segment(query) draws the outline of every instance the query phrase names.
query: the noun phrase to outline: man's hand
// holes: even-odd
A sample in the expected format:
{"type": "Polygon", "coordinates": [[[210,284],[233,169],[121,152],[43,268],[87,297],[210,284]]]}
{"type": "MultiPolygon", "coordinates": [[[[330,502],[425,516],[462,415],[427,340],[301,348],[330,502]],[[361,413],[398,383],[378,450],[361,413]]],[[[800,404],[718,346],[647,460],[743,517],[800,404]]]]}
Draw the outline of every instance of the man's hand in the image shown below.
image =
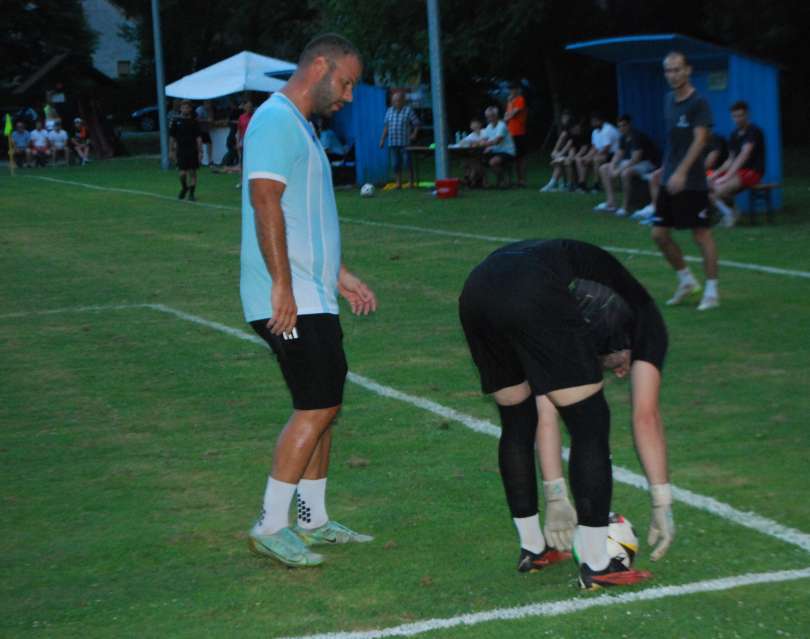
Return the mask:
{"type": "Polygon", "coordinates": [[[651,486],[652,509],[650,526],[648,536],[648,544],[655,547],[651,555],[651,560],[656,561],[665,555],[674,538],[675,528],[671,507],[671,488],[669,484],[658,484],[651,486]]]}
{"type": "Polygon", "coordinates": [[[543,531],[545,539],[548,545],[559,550],[571,550],[577,522],[576,512],[569,500],[564,478],[549,482],[543,481],[544,488],[546,511],[543,531]]]}
{"type": "Polygon", "coordinates": [[[686,182],[686,176],[676,171],[676,172],[672,174],[667,182],[666,187],[670,194],[675,195],[679,193],[684,190],[686,182]]]}
{"type": "Polygon", "coordinates": [[[297,308],[291,286],[278,284],[274,282],[272,287],[271,296],[272,316],[266,325],[273,335],[282,335],[285,333],[291,333],[296,324],[297,318],[297,308]]]}
{"type": "Polygon", "coordinates": [[[352,312],[356,315],[366,315],[377,310],[377,302],[376,297],[371,289],[361,280],[341,265],[338,284],[338,292],[349,302],[352,312]]]}

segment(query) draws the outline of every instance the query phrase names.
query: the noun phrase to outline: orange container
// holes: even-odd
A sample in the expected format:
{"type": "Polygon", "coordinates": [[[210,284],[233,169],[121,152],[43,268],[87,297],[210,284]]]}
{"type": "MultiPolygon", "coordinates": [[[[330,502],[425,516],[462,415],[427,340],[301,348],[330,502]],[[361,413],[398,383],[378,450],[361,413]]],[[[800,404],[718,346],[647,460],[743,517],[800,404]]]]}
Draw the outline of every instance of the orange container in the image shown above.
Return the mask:
{"type": "Polygon", "coordinates": [[[446,179],[442,179],[436,180],[435,184],[437,192],[437,198],[442,199],[454,198],[458,196],[460,182],[460,178],[448,178],[446,179]]]}

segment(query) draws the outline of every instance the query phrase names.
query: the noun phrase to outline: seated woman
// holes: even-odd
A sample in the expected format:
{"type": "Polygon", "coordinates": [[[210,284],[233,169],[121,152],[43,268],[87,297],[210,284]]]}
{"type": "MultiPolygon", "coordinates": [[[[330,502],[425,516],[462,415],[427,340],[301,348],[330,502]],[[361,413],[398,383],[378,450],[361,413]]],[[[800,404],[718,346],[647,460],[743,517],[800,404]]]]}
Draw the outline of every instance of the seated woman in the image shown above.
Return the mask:
{"type": "Polygon", "coordinates": [[[539,190],[542,192],[549,192],[557,190],[565,190],[568,184],[562,178],[566,160],[572,152],[573,144],[573,139],[571,135],[571,130],[574,124],[573,114],[567,109],[562,111],[558,127],[559,133],[555,145],[550,154],[551,159],[550,162],[553,168],[552,175],[548,183],[539,190]]]}

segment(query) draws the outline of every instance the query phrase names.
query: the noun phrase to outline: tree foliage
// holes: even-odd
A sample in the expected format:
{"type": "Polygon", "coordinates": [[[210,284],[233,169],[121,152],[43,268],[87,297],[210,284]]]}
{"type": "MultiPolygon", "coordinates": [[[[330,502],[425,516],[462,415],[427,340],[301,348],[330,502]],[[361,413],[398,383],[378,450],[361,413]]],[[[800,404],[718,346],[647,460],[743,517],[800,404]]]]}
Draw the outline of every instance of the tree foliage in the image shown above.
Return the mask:
{"type": "Polygon", "coordinates": [[[0,86],[11,87],[30,75],[55,56],[61,53],[70,52],[74,58],[89,64],[97,37],[87,25],[80,0],[6,0],[3,4],[4,29],[0,30],[0,48],[4,53],[3,57],[6,62],[0,69],[0,86]]]}

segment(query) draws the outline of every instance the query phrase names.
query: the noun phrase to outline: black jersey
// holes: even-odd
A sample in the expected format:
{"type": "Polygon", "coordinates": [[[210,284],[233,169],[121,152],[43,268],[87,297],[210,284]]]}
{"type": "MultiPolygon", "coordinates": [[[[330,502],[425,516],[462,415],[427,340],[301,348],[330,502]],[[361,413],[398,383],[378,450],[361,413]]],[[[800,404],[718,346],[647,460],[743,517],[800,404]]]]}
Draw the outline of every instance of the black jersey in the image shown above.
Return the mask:
{"type": "Polygon", "coordinates": [[[654,301],[646,290],[614,256],[597,246],[571,239],[531,240],[507,245],[495,251],[492,255],[525,255],[525,268],[537,271],[538,279],[546,278],[552,273],[566,288],[572,288],[577,280],[590,280],[611,289],[629,308],[631,318],[624,324],[632,359],[647,361],[662,370],[668,344],[666,326],[654,301]]]}
{"type": "Polygon", "coordinates": [[[762,131],[757,125],[749,123],[744,130],[736,129],[732,132],[729,138],[729,150],[734,153],[736,157],[740,155],[742,148],[745,144],[751,144],[753,147],[751,152],[743,167],[740,168],[754,170],[761,175],[765,172],[765,146],[764,135],[762,131]]]}
{"type": "Polygon", "coordinates": [[[196,152],[197,148],[197,138],[201,138],[201,133],[198,121],[190,117],[186,118],[182,117],[173,120],[169,130],[169,136],[173,138],[177,141],[178,149],[182,152],[196,152]]]}

